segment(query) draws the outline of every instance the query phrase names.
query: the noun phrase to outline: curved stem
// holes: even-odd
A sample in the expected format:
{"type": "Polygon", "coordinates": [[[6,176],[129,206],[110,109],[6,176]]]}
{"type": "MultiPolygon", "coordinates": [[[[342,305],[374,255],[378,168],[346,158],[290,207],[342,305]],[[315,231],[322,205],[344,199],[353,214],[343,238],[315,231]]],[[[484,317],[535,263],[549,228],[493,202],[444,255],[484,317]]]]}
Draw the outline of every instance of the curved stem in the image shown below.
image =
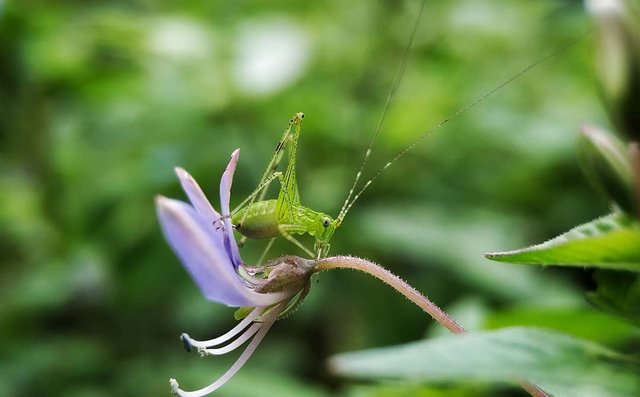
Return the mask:
{"type": "MultiPolygon", "coordinates": [[[[316,262],[314,268],[314,272],[321,272],[327,270],[342,268],[361,271],[379,279],[393,288],[422,309],[435,320],[453,333],[458,334],[467,333],[467,330],[458,323],[424,295],[411,286],[406,282],[388,270],[377,264],[360,258],[348,256],[338,256],[320,259],[316,262]]],[[[518,380],[519,385],[533,397],[550,397],[547,393],[535,384],[524,380],[518,380]]]]}
{"type": "Polygon", "coordinates": [[[435,320],[453,333],[459,334],[467,331],[447,314],[425,296],[399,277],[379,265],[360,258],[347,256],[337,256],[322,259],[316,262],[314,269],[315,272],[319,272],[332,269],[343,268],[358,270],[371,275],[386,283],[422,309],[435,320]]]}

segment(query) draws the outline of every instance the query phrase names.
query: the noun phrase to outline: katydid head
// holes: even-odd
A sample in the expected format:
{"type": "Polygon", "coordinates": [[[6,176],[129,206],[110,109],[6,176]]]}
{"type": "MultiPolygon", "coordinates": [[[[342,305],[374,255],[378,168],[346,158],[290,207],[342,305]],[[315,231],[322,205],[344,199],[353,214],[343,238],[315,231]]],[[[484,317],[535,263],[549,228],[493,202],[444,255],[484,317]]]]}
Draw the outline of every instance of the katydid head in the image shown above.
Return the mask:
{"type": "Polygon", "coordinates": [[[328,242],[332,236],[335,231],[337,227],[336,221],[329,216],[323,213],[319,213],[317,219],[316,217],[315,222],[314,228],[316,231],[315,237],[317,242],[328,242]]]}
{"type": "Polygon", "coordinates": [[[314,233],[312,234],[315,238],[314,250],[321,256],[325,256],[329,248],[329,242],[338,225],[337,221],[328,215],[323,213],[317,213],[313,222],[314,233]]]}

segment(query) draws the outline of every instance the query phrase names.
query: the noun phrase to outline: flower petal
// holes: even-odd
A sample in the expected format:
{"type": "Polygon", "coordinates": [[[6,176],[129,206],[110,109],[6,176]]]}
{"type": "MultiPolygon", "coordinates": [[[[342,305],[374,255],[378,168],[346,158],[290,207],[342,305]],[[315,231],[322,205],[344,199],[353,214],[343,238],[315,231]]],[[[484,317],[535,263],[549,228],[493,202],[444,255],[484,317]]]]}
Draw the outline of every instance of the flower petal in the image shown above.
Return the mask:
{"type": "Polygon", "coordinates": [[[233,262],[236,267],[243,263],[242,262],[238,248],[233,235],[233,231],[230,219],[230,211],[229,207],[230,197],[230,192],[233,180],[233,177],[239,157],[240,149],[236,149],[232,154],[229,162],[221,178],[220,187],[220,199],[221,211],[225,228],[228,232],[227,236],[228,238],[225,243],[231,255],[233,262]]]}
{"type": "Polygon", "coordinates": [[[221,219],[221,215],[214,209],[198,184],[192,176],[185,170],[176,166],[175,171],[179,179],[183,189],[187,195],[191,203],[200,216],[209,221],[212,226],[221,219]]]}
{"type": "Polygon", "coordinates": [[[231,306],[266,306],[286,299],[287,293],[275,293],[263,294],[253,291],[237,273],[224,247],[222,230],[219,234],[210,232],[211,225],[190,206],[183,202],[159,196],[156,199],[157,212],[163,232],[168,242],[193,280],[207,299],[231,306]]]}

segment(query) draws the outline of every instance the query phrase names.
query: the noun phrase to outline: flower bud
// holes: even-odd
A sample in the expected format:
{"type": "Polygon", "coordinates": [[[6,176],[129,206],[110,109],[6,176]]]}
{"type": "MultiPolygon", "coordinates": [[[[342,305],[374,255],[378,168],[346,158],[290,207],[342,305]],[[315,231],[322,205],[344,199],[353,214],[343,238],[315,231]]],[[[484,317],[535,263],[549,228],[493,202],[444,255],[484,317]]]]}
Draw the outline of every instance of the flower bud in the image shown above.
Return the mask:
{"type": "Polygon", "coordinates": [[[258,292],[262,293],[286,291],[301,291],[310,279],[315,261],[309,260],[297,256],[287,255],[271,261],[264,266],[263,270],[266,277],[265,283],[256,288],[258,292]]]}
{"type": "Polygon", "coordinates": [[[599,44],[597,63],[602,90],[611,115],[620,130],[632,141],[640,141],[640,11],[637,5],[625,0],[586,0],[586,6],[596,21],[599,44]]]}
{"type": "Polygon", "coordinates": [[[627,151],[623,143],[611,134],[597,127],[589,125],[585,125],[581,127],[582,133],[579,143],[580,153],[580,159],[585,172],[595,188],[605,195],[605,197],[614,202],[619,208],[628,213],[636,214],[636,206],[635,191],[631,162],[627,151]]]}

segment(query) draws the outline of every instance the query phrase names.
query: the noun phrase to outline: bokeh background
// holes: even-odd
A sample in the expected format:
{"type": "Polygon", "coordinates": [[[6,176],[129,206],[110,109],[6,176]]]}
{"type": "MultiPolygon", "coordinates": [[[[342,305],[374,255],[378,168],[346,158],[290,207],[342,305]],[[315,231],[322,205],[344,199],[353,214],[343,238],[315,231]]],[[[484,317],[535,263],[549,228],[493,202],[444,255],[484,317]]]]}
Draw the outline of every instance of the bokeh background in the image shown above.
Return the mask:
{"type": "MultiPolygon", "coordinates": [[[[232,150],[242,148],[231,201],[238,203],[254,189],[291,114],[302,110],[306,115],[299,149],[298,174],[302,203],[335,216],[343,202],[377,122],[420,5],[420,1],[148,1],[0,0],[0,396],[169,396],[168,378],[176,376],[187,390],[202,387],[223,373],[235,357],[201,358],[184,352],[178,337],[183,331],[200,338],[214,337],[233,326],[233,310],[204,300],[160,235],[153,203],[155,194],[184,198],[172,168],[178,164],[191,171],[217,207],[218,180],[232,150]]],[[[383,174],[362,197],[332,240],[332,253],[368,257],[400,275],[474,330],[518,324],[544,326],[620,348],[638,336],[623,323],[589,308],[583,292],[592,287],[590,271],[580,269],[534,268],[492,263],[481,254],[539,242],[608,211],[606,202],[591,191],[578,166],[575,144],[581,122],[607,123],[593,74],[593,37],[587,33],[591,24],[579,1],[427,1],[402,82],[374,148],[365,179],[445,116],[466,105],[542,57],[577,39],[575,43],[427,138],[383,174]]],[[[413,396],[522,395],[510,386],[448,385],[375,385],[350,382],[330,374],[324,362],[335,353],[406,342],[443,333],[422,312],[386,286],[364,275],[337,271],[316,277],[309,298],[296,314],[276,324],[245,368],[215,395],[224,396],[413,396]]],[[[243,248],[243,258],[250,263],[259,257],[263,244],[257,241],[243,248]]],[[[270,254],[298,253],[293,246],[280,243],[270,254]]]]}

